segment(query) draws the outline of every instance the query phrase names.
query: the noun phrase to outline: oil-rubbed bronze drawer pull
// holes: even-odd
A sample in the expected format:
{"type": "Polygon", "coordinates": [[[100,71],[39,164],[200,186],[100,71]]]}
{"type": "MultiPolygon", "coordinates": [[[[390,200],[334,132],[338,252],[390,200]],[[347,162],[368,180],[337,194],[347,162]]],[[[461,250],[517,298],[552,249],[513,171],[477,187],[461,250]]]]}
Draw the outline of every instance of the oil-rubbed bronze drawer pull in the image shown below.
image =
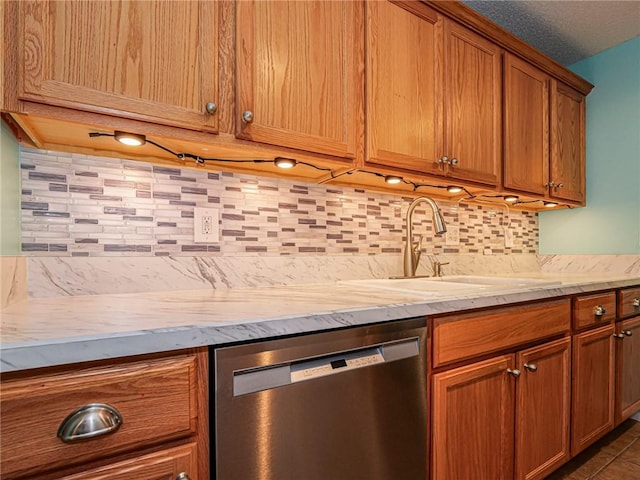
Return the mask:
{"type": "Polygon", "coordinates": [[[117,409],[107,404],[94,403],[80,407],[67,416],[58,429],[57,435],[63,442],[68,443],[84,440],[113,433],[119,429],[123,422],[123,418],[117,409]]]}

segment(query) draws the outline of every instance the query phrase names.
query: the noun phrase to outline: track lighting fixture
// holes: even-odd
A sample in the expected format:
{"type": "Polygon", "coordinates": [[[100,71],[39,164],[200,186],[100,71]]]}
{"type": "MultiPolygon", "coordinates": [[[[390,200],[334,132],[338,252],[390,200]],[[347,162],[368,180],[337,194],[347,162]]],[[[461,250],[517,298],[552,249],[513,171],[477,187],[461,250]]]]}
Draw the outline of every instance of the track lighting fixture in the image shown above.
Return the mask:
{"type": "Polygon", "coordinates": [[[386,183],[392,185],[398,184],[402,182],[404,180],[400,177],[391,175],[388,175],[384,177],[386,183]]]}
{"type": "Polygon", "coordinates": [[[295,167],[297,163],[298,162],[294,159],[287,158],[283,157],[277,157],[274,161],[275,166],[279,168],[285,169],[289,169],[295,167]]]}
{"type": "Polygon", "coordinates": [[[125,145],[130,146],[140,146],[146,144],[146,139],[145,135],[131,133],[119,131],[115,131],[113,137],[119,142],[125,145]]]}

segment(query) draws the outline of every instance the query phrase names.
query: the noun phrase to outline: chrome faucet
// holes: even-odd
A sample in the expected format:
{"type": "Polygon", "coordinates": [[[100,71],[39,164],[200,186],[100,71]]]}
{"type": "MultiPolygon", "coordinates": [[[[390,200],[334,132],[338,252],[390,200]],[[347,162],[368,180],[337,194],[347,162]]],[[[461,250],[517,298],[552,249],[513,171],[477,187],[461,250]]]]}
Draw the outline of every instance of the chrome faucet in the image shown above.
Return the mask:
{"type": "Polygon", "coordinates": [[[413,242],[413,212],[418,205],[425,203],[429,205],[432,210],[435,233],[440,234],[446,232],[446,226],[440,210],[435,201],[430,198],[422,196],[415,199],[410,205],[407,212],[406,221],[406,237],[404,253],[404,277],[414,277],[419,263],[421,254],[422,236],[418,242],[413,242]]]}

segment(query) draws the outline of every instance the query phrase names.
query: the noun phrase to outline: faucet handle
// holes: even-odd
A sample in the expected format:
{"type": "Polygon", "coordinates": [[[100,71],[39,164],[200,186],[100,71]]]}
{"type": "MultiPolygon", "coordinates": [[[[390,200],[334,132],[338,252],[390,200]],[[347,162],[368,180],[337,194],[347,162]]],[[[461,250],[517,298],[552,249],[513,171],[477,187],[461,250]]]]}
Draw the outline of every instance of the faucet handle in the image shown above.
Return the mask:
{"type": "Polygon", "coordinates": [[[438,260],[434,260],[432,263],[433,276],[436,277],[441,277],[442,275],[442,271],[441,267],[445,265],[447,265],[451,262],[439,262],[438,260]]]}

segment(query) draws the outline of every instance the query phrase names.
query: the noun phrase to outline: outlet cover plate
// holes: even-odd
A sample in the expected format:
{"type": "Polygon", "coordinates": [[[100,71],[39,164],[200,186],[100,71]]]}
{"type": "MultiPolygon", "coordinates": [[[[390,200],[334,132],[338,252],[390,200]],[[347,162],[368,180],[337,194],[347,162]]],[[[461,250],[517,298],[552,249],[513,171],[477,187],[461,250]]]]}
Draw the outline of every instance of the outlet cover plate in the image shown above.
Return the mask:
{"type": "Polygon", "coordinates": [[[445,245],[460,245],[460,237],[459,226],[453,225],[447,225],[447,230],[445,234],[445,245]]]}
{"type": "Polygon", "coordinates": [[[215,243],[219,242],[219,209],[210,208],[194,207],[194,243],[215,243]]]}

